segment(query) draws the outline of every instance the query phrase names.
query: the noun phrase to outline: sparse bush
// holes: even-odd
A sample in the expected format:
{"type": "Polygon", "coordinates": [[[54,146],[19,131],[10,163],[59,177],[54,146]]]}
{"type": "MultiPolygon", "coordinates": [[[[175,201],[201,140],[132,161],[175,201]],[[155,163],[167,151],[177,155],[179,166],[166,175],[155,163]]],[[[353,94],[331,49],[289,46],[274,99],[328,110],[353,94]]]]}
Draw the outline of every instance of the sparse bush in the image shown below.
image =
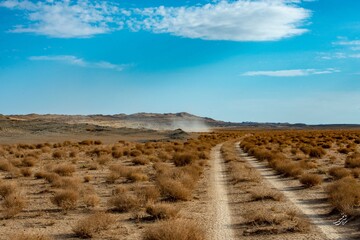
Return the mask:
{"type": "Polygon", "coordinates": [[[58,150],[57,150],[52,153],[52,157],[55,159],[61,159],[65,158],[66,155],[64,151],[58,150]]]}
{"type": "Polygon", "coordinates": [[[0,185],[0,196],[3,198],[5,198],[10,195],[16,192],[17,190],[17,185],[15,183],[11,182],[1,182],[0,185]]]}
{"type": "Polygon", "coordinates": [[[311,187],[314,186],[319,185],[321,184],[323,179],[322,178],[321,176],[314,174],[306,173],[308,174],[303,174],[300,178],[300,183],[301,183],[307,187],[311,187]]]}
{"type": "Polygon", "coordinates": [[[2,201],[3,212],[3,216],[6,218],[11,218],[18,214],[19,213],[25,208],[26,204],[25,198],[19,193],[11,193],[5,197],[3,203],[2,201]]]}
{"type": "Polygon", "coordinates": [[[320,158],[322,157],[327,153],[324,151],[325,150],[319,147],[315,147],[317,148],[311,148],[309,154],[310,157],[315,158],[320,158]]]}
{"type": "Polygon", "coordinates": [[[146,210],[146,214],[147,213],[153,217],[153,218],[161,220],[174,218],[177,217],[179,210],[179,209],[169,204],[163,203],[158,203],[160,204],[155,204],[147,206],[146,210]]]}
{"type": "Polygon", "coordinates": [[[151,203],[155,202],[159,199],[160,195],[160,193],[159,189],[155,186],[147,186],[145,187],[140,187],[136,189],[136,194],[138,197],[142,202],[147,203],[151,202],[151,203]]]}
{"type": "Polygon", "coordinates": [[[31,168],[27,167],[22,168],[20,169],[21,173],[24,177],[29,177],[32,175],[32,171],[31,168]]]}
{"type": "Polygon", "coordinates": [[[135,158],[132,160],[132,163],[135,165],[145,165],[150,163],[148,162],[150,162],[148,158],[144,156],[140,156],[135,158]]]}
{"type": "Polygon", "coordinates": [[[174,219],[176,220],[171,220],[158,223],[156,226],[151,226],[145,231],[142,239],[145,240],[206,240],[206,235],[204,230],[200,228],[197,224],[188,220],[178,219],[174,219]]]}
{"type": "Polygon", "coordinates": [[[61,164],[57,166],[53,169],[53,173],[54,172],[61,176],[71,176],[76,170],[74,165],[68,164],[61,164]]]}
{"type": "Polygon", "coordinates": [[[170,178],[163,177],[158,179],[158,181],[157,181],[163,195],[168,198],[175,200],[181,200],[185,201],[190,200],[191,196],[191,191],[187,188],[180,182],[170,178]]]}
{"type": "Polygon", "coordinates": [[[360,153],[355,153],[347,157],[345,163],[345,167],[350,168],[360,168],[360,153]]]}
{"type": "Polygon", "coordinates": [[[360,184],[355,179],[350,177],[346,177],[337,181],[333,183],[327,188],[329,196],[329,199],[332,205],[338,210],[346,214],[350,215],[354,214],[354,208],[360,204],[360,184]]]}
{"type": "Polygon", "coordinates": [[[148,177],[146,174],[139,172],[130,172],[127,177],[128,180],[132,182],[144,181],[148,181],[149,178],[148,177]]]}
{"type": "Polygon", "coordinates": [[[172,160],[177,167],[181,166],[185,166],[190,164],[194,162],[195,158],[194,154],[184,153],[177,153],[173,156],[172,160]]]}
{"type": "Polygon", "coordinates": [[[265,200],[269,200],[280,201],[282,200],[284,196],[281,193],[274,190],[263,187],[259,187],[249,193],[251,193],[252,202],[253,201],[257,201],[261,200],[261,201],[265,200]]]}
{"type": "Polygon", "coordinates": [[[347,169],[340,167],[333,167],[329,169],[329,175],[333,177],[333,178],[337,180],[338,179],[339,179],[350,176],[352,172],[347,169]]]}
{"type": "Polygon", "coordinates": [[[38,160],[34,157],[28,156],[29,157],[25,157],[22,161],[22,166],[28,167],[32,167],[35,166],[35,165],[37,161],[38,160]]]}
{"type": "Polygon", "coordinates": [[[96,194],[87,194],[83,197],[83,201],[87,208],[88,207],[93,207],[91,208],[98,206],[99,202],[100,204],[100,199],[98,195],[96,194]]]}
{"type": "Polygon", "coordinates": [[[74,209],[77,207],[77,203],[79,198],[79,194],[76,191],[67,189],[68,190],[61,190],[55,193],[55,195],[51,198],[51,202],[55,205],[62,208],[63,210],[67,210],[74,209]]]}
{"type": "Polygon", "coordinates": [[[92,238],[94,235],[99,233],[104,230],[108,229],[112,226],[111,225],[115,223],[115,219],[109,214],[101,212],[98,212],[78,221],[76,225],[73,228],[73,232],[75,233],[77,237],[84,238],[92,238]]]}
{"type": "Polygon", "coordinates": [[[139,207],[140,203],[138,199],[133,195],[127,192],[122,194],[117,194],[110,198],[108,202],[108,205],[115,211],[121,212],[125,212],[133,210],[139,207]]]}

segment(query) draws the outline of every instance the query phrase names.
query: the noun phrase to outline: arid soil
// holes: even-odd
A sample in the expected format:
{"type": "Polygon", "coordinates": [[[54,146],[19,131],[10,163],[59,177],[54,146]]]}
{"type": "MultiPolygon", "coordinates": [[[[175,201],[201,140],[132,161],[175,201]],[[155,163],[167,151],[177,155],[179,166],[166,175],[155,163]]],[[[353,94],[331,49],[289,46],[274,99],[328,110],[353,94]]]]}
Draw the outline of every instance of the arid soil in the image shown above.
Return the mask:
{"type": "MultiPolygon", "coordinates": [[[[334,165],[344,175],[344,179],[357,187],[357,168],[349,168],[350,164],[357,166],[357,132],[317,132],[314,138],[312,132],[287,133],[286,138],[275,132],[255,133],[244,131],[228,131],[200,134],[189,134],[180,130],[165,132],[138,130],[140,138],[137,142],[117,140],[111,143],[94,140],[38,143],[14,144],[10,141],[0,147],[0,213],[1,239],[77,239],[82,237],[98,239],[157,240],[177,239],[194,240],[220,240],[224,239],[275,240],[286,239],[293,240],[358,239],[358,219],[356,213],[358,207],[357,194],[345,189],[350,197],[355,197],[350,208],[342,208],[344,199],[335,205],[329,198],[328,187],[343,180],[333,173],[334,165]],[[321,176],[322,182],[307,186],[299,180],[302,173],[321,176]],[[332,224],[342,216],[337,207],[349,212],[349,222],[339,226],[332,224]],[[296,169],[293,176],[278,172],[275,163],[296,169]],[[306,150],[307,138],[312,139],[315,151],[306,150]],[[249,141],[245,147],[250,154],[240,147],[239,141],[249,141]],[[320,151],[318,146],[324,146],[325,151],[320,151]],[[296,145],[290,141],[301,142],[296,145]]],[[[23,127],[35,135],[45,137],[56,129],[56,125],[40,134],[32,127],[23,127]]],[[[79,129],[72,139],[82,138],[87,131],[79,129]]],[[[131,140],[136,134],[136,130],[125,137],[131,140]]],[[[119,139],[126,134],[112,136],[119,139]]],[[[105,134],[108,142],[113,138],[105,134]]],[[[13,140],[21,137],[20,133],[13,140]]]]}

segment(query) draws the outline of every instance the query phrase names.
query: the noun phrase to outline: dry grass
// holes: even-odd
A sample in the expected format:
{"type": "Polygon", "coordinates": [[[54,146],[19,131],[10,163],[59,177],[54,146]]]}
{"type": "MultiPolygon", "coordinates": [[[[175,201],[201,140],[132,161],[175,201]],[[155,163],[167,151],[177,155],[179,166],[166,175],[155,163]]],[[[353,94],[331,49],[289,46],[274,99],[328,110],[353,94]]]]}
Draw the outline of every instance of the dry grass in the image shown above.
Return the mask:
{"type": "Polygon", "coordinates": [[[146,208],[146,213],[147,213],[154,218],[160,220],[170,219],[175,218],[178,216],[179,210],[178,208],[173,206],[169,204],[163,203],[160,203],[156,204],[148,205],[146,208]]]}
{"type": "Polygon", "coordinates": [[[330,168],[328,172],[330,176],[331,176],[335,179],[337,180],[342,178],[347,177],[351,175],[351,171],[347,169],[340,167],[333,167],[331,168],[330,168]]]}
{"type": "Polygon", "coordinates": [[[351,155],[350,155],[346,158],[345,165],[345,167],[350,168],[360,168],[360,153],[355,153],[351,155]]]}
{"type": "Polygon", "coordinates": [[[299,217],[297,213],[290,211],[291,212],[281,211],[275,211],[272,209],[267,209],[263,208],[263,209],[255,211],[250,211],[244,216],[246,220],[246,225],[251,226],[242,233],[246,236],[253,235],[265,235],[286,233],[301,232],[308,232],[310,227],[308,220],[302,217],[299,217]]]}
{"type": "Polygon", "coordinates": [[[110,208],[114,211],[121,212],[127,212],[136,209],[140,207],[140,202],[138,198],[132,194],[127,192],[125,192],[123,193],[114,195],[114,196],[109,199],[108,204],[110,208]]]}
{"type": "Polygon", "coordinates": [[[187,220],[179,219],[175,219],[177,220],[172,220],[161,222],[154,226],[150,227],[145,231],[142,239],[145,240],[205,240],[206,238],[205,231],[203,230],[193,222],[187,220]]]}
{"type": "Polygon", "coordinates": [[[99,234],[102,231],[108,229],[115,223],[115,219],[109,214],[101,212],[98,212],[78,221],[76,225],[72,229],[76,236],[82,238],[90,238],[94,237],[95,234],[99,234]]]}
{"type": "Polygon", "coordinates": [[[160,177],[157,181],[163,196],[172,200],[179,200],[186,201],[191,199],[191,190],[186,187],[179,181],[170,178],[164,177],[160,177]]]}
{"type": "Polygon", "coordinates": [[[79,199],[79,195],[76,191],[68,189],[66,190],[61,190],[55,193],[55,195],[51,198],[51,202],[57,206],[62,208],[62,209],[66,211],[71,209],[75,209],[77,207],[77,203],[79,199]]]}
{"type": "Polygon", "coordinates": [[[186,153],[177,153],[173,156],[172,160],[175,165],[175,166],[179,167],[180,166],[184,166],[188,165],[192,163],[196,160],[196,158],[194,154],[186,153]]]}
{"type": "Polygon", "coordinates": [[[86,207],[91,208],[89,207],[93,208],[99,205],[101,199],[100,198],[97,194],[87,194],[83,197],[83,201],[86,207]]]}
{"type": "Polygon", "coordinates": [[[315,174],[307,173],[301,176],[299,180],[301,184],[302,184],[307,187],[312,187],[318,185],[320,185],[322,183],[323,179],[321,176],[315,174]]]}
{"type": "Polygon", "coordinates": [[[75,166],[71,164],[61,164],[57,166],[53,169],[53,173],[54,172],[61,176],[72,176],[72,175],[76,170],[75,166]]]}
{"type": "Polygon", "coordinates": [[[11,194],[15,193],[17,190],[17,184],[13,182],[1,182],[0,185],[0,196],[3,198],[5,198],[11,194]]]}
{"type": "Polygon", "coordinates": [[[284,196],[280,192],[270,189],[260,186],[255,189],[250,191],[252,201],[257,201],[262,200],[260,201],[269,200],[280,201],[284,199],[284,196]]]}
{"type": "Polygon", "coordinates": [[[24,197],[19,193],[11,193],[5,197],[3,202],[2,203],[3,211],[2,213],[4,218],[9,219],[7,218],[11,218],[18,214],[25,208],[27,203],[24,197]]]}
{"type": "Polygon", "coordinates": [[[355,179],[350,177],[346,177],[337,181],[333,183],[327,188],[329,196],[329,199],[332,205],[338,210],[346,214],[351,215],[355,213],[355,207],[360,204],[360,183],[355,180],[355,179]]]}

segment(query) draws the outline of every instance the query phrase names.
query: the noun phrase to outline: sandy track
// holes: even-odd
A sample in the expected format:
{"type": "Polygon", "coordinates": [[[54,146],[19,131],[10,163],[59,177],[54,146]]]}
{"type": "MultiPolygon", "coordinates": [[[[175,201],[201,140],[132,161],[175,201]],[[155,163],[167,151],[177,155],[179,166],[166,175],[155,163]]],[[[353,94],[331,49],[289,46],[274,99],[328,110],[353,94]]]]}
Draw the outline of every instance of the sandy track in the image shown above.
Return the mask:
{"type": "Polygon", "coordinates": [[[230,240],[235,239],[233,231],[231,227],[231,216],[228,203],[229,203],[228,198],[226,187],[227,181],[225,173],[224,164],[220,151],[222,144],[220,144],[213,148],[211,154],[211,164],[212,164],[210,172],[209,181],[210,210],[211,211],[210,215],[213,216],[211,229],[209,229],[209,239],[218,240],[230,240]]]}
{"type": "Polygon", "coordinates": [[[298,196],[288,189],[288,186],[281,180],[279,176],[272,174],[269,175],[269,171],[266,170],[266,165],[260,162],[256,159],[252,157],[248,156],[248,154],[243,152],[238,143],[235,145],[239,152],[242,159],[246,160],[250,165],[258,170],[263,177],[264,181],[267,181],[269,185],[281,191],[289,201],[290,201],[323,233],[326,239],[333,240],[341,240],[346,239],[339,234],[332,223],[323,219],[314,212],[308,205],[304,204],[298,196]]]}

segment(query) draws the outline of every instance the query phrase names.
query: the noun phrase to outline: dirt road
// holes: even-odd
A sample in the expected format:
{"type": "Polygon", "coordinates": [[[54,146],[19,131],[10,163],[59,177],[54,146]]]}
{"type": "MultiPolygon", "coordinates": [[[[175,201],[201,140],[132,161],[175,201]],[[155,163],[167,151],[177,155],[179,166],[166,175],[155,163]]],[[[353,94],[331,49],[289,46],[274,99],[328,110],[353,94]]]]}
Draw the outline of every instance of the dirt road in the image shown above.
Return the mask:
{"type": "Polygon", "coordinates": [[[230,240],[235,239],[233,231],[231,227],[231,216],[228,203],[229,203],[228,198],[226,187],[227,183],[223,160],[221,156],[220,149],[222,145],[221,144],[212,149],[211,156],[211,170],[209,178],[209,186],[210,202],[211,206],[210,210],[213,217],[212,226],[209,230],[209,239],[218,240],[230,240]]]}
{"type": "Polygon", "coordinates": [[[289,201],[291,201],[304,215],[308,217],[311,222],[318,227],[319,231],[321,231],[326,238],[330,240],[339,240],[346,239],[339,234],[332,223],[323,219],[315,213],[313,209],[306,204],[304,204],[301,200],[296,194],[289,190],[286,184],[280,177],[269,170],[266,164],[262,163],[258,161],[254,158],[243,152],[238,143],[236,146],[242,159],[246,160],[249,164],[260,172],[264,180],[268,182],[269,185],[281,191],[289,201]]]}

